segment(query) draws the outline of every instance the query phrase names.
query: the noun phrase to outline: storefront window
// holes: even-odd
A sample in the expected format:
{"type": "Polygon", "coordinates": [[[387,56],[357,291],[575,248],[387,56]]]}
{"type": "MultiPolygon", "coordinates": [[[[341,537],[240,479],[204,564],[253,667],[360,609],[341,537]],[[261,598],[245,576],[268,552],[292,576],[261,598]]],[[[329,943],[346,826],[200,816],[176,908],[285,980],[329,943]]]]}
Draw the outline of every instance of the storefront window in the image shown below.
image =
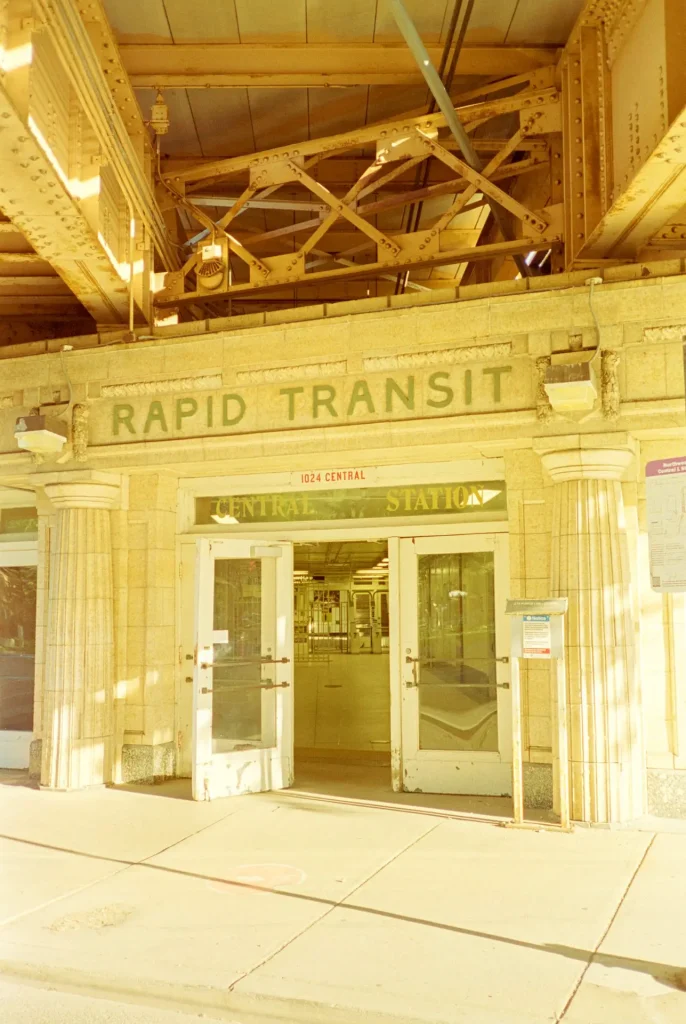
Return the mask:
{"type": "Polygon", "coordinates": [[[36,621],[36,592],[37,570],[35,566],[0,566],[0,730],[33,731],[33,701],[36,621]]]}
{"type": "Polygon", "coordinates": [[[495,643],[494,556],[489,552],[419,555],[419,655],[420,749],[498,751],[495,643]]]}

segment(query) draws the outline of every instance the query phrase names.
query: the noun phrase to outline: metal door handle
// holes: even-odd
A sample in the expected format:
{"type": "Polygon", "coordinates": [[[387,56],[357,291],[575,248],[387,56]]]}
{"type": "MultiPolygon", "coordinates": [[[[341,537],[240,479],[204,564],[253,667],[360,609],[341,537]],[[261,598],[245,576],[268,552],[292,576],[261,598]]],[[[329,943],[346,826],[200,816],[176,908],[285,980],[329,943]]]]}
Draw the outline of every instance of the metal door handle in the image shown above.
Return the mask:
{"type": "Polygon", "coordinates": [[[509,690],[510,688],[510,683],[508,682],[503,682],[505,683],[500,683],[496,684],[496,688],[501,688],[509,690]]]}
{"type": "Polygon", "coordinates": [[[408,688],[418,687],[417,666],[420,660],[418,657],[413,657],[408,652],[405,659],[405,663],[412,666],[412,680],[405,680],[405,686],[408,688]]]}
{"type": "Polygon", "coordinates": [[[510,660],[509,656],[505,656],[501,657],[496,657],[495,660],[496,662],[505,664],[509,664],[510,660]]]}
{"type": "MultiPolygon", "coordinates": [[[[243,691],[249,689],[264,689],[269,690],[277,688],[288,688],[291,684],[288,682],[273,683],[273,681],[269,680],[264,683],[244,686],[238,685],[229,686],[224,688],[224,692],[233,689],[243,691]]],[[[200,692],[203,694],[209,694],[214,692],[212,688],[202,687],[200,692]]]]}

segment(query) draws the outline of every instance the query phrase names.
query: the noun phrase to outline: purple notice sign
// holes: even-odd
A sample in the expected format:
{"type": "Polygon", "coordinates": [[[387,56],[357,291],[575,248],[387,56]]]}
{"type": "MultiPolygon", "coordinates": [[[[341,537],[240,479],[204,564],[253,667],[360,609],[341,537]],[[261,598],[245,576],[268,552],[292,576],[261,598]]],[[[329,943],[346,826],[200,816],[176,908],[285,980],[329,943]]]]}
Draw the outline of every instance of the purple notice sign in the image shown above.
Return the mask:
{"type": "Polygon", "coordinates": [[[686,591],[686,457],[676,457],[670,459],[651,461],[646,466],[647,521],[649,538],[651,587],[659,592],[677,592],[686,591]]]}

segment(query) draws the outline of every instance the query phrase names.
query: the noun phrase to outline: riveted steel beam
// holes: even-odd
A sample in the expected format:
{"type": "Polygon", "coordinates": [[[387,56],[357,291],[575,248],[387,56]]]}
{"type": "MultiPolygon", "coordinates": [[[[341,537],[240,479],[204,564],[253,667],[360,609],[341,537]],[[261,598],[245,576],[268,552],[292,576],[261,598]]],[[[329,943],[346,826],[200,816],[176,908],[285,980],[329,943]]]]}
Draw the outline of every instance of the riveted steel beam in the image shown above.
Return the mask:
{"type": "Polygon", "coordinates": [[[645,245],[673,218],[686,206],[686,108],[683,109],[665,135],[603,218],[586,242],[583,251],[584,258],[613,257],[634,258],[639,250],[645,245]]]}
{"type": "MultiPolygon", "coordinates": [[[[134,87],[167,88],[328,88],[371,85],[376,86],[408,86],[421,84],[421,75],[404,47],[391,44],[285,44],[277,46],[253,44],[124,44],[120,48],[123,63],[134,87]]],[[[468,46],[463,48],[456,72],[461,76],[512,76],[555,63],[558,51],[553,47],[468,46]]],[[[433,46],[430,53],[438,60],[441,48],[433,46]]]]}
{"type": "MultiPolygon", "coordinates": [[[[180,167],[164,177],[173,185],[198,185],[204,189],[207,182],[229,177],[283,160],[324,154],[343,153],[383,140],[390,141],[404,137],[417,130],[431,132],[446,125],[446,117],[441,113],[379,123],[337,135],[308,140],[289,146],[225,159],[194,163],[188,167],[180,167]]],[[[502,114],[533,110],[557,100],[558,94],[554,86],[540,89],[524,90],[516,95],[469,104],[455,109],[468,132],[480,124],[502,114]]]]}
{"type": "Polygon", "coordinates": [[[163,215],[157,203],[150,172],[145,166],[145,136],[142,120],[130,85],[122,68],[116,43],[100,0],[89,0],[84,4],[78,4],[73,0],[35,0],[36,7],[96,135],[105,159],[110,166],[136,218],[143,222],[165,267],[172,268],[179,266],[179,256],[170,241],[163,215]]]}
{"type": "Polygon", "coordinates": [[[47,260],[97,323],[125,323],[128,315],[127,286],[116,270],[92,228],[45,151],[20,117],[5,89],[0,84],[0,208],[24,234],[35,250],[35,254],[17,254],[17,260],[4,253],[0,258],[9,262],[47,260]]]}

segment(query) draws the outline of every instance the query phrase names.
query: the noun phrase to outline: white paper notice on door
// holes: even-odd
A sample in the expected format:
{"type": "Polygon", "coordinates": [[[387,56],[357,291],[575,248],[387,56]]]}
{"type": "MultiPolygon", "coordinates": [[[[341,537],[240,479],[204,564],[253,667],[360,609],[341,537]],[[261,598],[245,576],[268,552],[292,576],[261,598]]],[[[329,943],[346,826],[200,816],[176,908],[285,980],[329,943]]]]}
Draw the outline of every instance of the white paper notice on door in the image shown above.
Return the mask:
{"type": "Polygon", "coordinates": [[[523,615],[522,658],[536,658],[551,659],[551,619],[550,615],[523,615]]]}
{"type": "Polygon", "coordinates": [[[646,467],[646,496],[650,559],[651,588],[658,592],[686,592],[686,457],[676,457],[671,459],[650,461],[646,467]]]}

